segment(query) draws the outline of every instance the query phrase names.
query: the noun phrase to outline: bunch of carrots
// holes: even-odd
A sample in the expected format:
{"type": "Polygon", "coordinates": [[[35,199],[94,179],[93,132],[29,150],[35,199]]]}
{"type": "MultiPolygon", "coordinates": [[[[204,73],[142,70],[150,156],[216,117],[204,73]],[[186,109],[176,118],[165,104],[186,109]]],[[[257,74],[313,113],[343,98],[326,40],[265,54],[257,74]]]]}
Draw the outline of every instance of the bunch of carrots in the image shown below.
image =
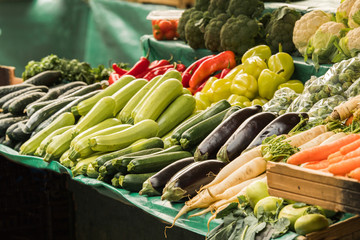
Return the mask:
{"type": "Polygon", "coordinates": [[[360,134],[348,134],[342,133],[342,137],[334,141],[322,143],[320,145],[314,146],[310,148],[303,149],[299,152],[291,156],[287,161],[287,163],[301,166],[307,168],[331,173],[335,175],[346,176],[356,179],[360,182],[360,134]]]}

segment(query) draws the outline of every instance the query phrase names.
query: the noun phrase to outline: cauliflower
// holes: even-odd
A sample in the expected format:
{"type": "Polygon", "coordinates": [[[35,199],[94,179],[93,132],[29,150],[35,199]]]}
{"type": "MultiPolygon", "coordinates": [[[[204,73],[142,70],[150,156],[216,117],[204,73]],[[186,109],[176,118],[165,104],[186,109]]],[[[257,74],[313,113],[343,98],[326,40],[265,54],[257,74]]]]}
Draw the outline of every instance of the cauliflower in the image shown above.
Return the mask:
{"type": "Polygon", "coordinates": [[[230,0],[210,0],[210,4],[208,10],[210,14],[212,17],[216,17],[218,15],[222,13],[226,13],[226,11],[228,8],[230,0]]]}
{"type": "Polygon", "coordinates": [[[293,29],[296,21],[300,19],[301,13],[292,8],[286,7],[288,6],[284,6],[272,12],[271,18],[265,29],[265,39],[267,44],[271,49],[273,53],[278,52],[279,44],[281,43],[283,52],[291,53],[296,50],[292,40],[293,36],[293,29]]]}
{"type": "Polygon", "coordinates": [[[360,33],[360,28],[356,28],[349,31],[346,36],[342,37],[339,42],[338,47],[338,48],[340,52],[336,59],[332,60],[335,62],[338,62],[342,60],[357,56],[360,52],[360,37],[359,39],[360,33]]]}
{"type": "Polygon", "coordinates": [[[308,44],[308,42],[311,37],[316,31],[323,23],[331,21],[332,15],[324,12],[325,11],[319,10],[315,10],[310,12],[309,12],[304,15],[297,21],[296,21],[293,32],[293,42],[295,46],[302,55],[305,55],[306,48],[308,44]]]}
{"type": "Polygon", "coordinates": [[[178,25],[177,31],[178,31],[180,39],[186,40],[185,39],[185,26],[187,22],[190,18],[190,15],[197,9],[193,8],[189,8],[191,9],[186,9],[182,14],[179,20],[178,25]]]}
{"type": "Polygon", "coordinates": [[[256,37],[258,36],[260,27],[258,22],[254,19],[252,19],[244,15],[240,15],[238,16],[229,18],[221,29],[220,34],[221,47],[225,50],[230,50],[239,55],[242,56],[245,52],[256,44],[256,37]]]}
{"type": "Polygon", "coordinates": [[[190,47],[194,49],[205,48],[204,33],[202,29],[206,27],[206,22],[210,20],[207,17],[208,12],[195,11],[190,15],[190,19],[187,22],[185,26],[185,38],[190,47]]]}
{"type": "Polygon", "coordinates": [[[349,15],[348,22],[348,26],[352,28],[356,28],[360,26],[360,0],[356,0],[354,4],[352,6],[349,15]]]}
{"type": "Polygon", "coordinates": [[[330,63],[331,61],[337,53],[337,49],[335,45],[339,40],[342,36],[343,31],[347,27],[342,23],[331,21],[325,23],[321,25],[315,33],[310,39],[306,51],[305,60],[307,57],[307,55],[312,55],[312,59],[315,65],[315,68],[318,69],[319,67],[319,63],[330,63]]]}
{"type": "Polygon", "coordinates": [[[210,0],[196,0],[194,6],[196,10],[201,11],[207,11],[210,3],[210,0]]]}
{"type": "Polygon", "coordinates": [[[264,5],[263,1],[259,0],[230,0],[229,7],[228,5],[227,13],[232,16],[237,16],[241,14],[253,18],[257,17],[261,15],[264,9],[264,5]]]}
{"type": "Polygon", "coordinates": [[[222,49],[220,43],[220,32],[222,27],[230,17],[228,14],[222,13],[215,18],[211,19],[208,25],[206,26],[204,35],[205,43],[206,48],[214,52],[218,52],[222,51],[222,49]]]}
{"type": "Polygon", "coordinates": [[[343,23],[347,25],[348,23],[348,19],[351,8],[355,2],[357,0],[346,0],[342,2],[337,9],[336,14],[336,21],[339,22],[343,23]]]}

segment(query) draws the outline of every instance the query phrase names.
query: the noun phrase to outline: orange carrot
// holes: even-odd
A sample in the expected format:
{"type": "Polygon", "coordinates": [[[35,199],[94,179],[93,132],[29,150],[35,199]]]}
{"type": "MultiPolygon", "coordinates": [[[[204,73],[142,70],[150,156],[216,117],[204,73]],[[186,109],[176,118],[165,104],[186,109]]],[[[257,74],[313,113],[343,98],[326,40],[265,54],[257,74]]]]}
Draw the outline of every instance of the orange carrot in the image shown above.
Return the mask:
{"type": "Polygon", "coordinates": [[[357,168],[351,171],[348,175],[350,177],[358,180],[359,182],[360,180],[360,167],[357,168]]]}
{"type": "Polygon", "coordinates": [[[343,156],[344,161],[346,159],[353,158],[359,156],[360,156],[360,147],[355,150],[351,152],[350,152],[343,156]]]}
{"type": "Polygon", "coordinates": [[[360,139],[360,135],[358,134],[350,134],[335,141],[328,144],[316,146],[299,152],[293,155],[288,158],[287,163],[297,165],[312,161],[320,161],[327,158],[330,154],[334,153],[340,150],[340,148],[350,143],[359,139],[360,139]]]}
{"type": "Polygon", "coordinates": [[[344,155],[350,152],[355,150],[360,147],[360,139],[358,140],[357,140],[351,143],[340,148],[340,152],[343,156],[344,155]]]}
{"type": "Polygon", "coordinates": [[[357,157],[345,160],[344,160],[338,163],[331,164],[328,168],[329,172],[334,174],[335,175],[341,175],[343,176],[349,173],[353,170],[360,167],[360,157],[357,157]]]}
{"type": "Polygon", "coordinates": [[[328,160],[332,159],[333,158],[340,157],[338,156],[343,156],[340,151],[336,151],[338,152],[333,153],[328,156],[328,160]]]}
{"type": "Polygon", "coordinates": [[[348,126],[352,124],[354,116],[352,115],[345,121],[345,125],[348,126]]]}
{"type": "Polygon", "coordinates": [[[313,162],[308,162],[302,165],[302,167],[310,169],[318,170],[322,169],[326,169],[329,165],[329,161],[326,159],[324,160],[313,162]]]}
{"type": "Polygon", "coordinates": [[[343,160],[344,156],[342,155],[340,156],[326,159],[330,162],[328,163],[331,164],[337,163],[343,160]]]}

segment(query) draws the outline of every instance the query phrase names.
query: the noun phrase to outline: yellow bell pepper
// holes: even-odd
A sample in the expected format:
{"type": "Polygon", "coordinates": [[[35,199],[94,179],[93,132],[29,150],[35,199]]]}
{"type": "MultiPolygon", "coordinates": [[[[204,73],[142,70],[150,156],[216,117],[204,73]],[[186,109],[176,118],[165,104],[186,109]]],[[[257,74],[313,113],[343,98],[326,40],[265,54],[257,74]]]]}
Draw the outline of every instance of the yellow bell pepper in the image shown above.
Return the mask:
{"type": "Polygon", "coordinates": [[[207,95],[206,93],[198,92],[194,95],[194,97],[196,101],[196,109],[199,110],[204,110],[210,106],[211,104],[210,100],[209,100],[207,95]]]}
{"type": "Polygon", "coordinates": [[[267,65],[264,60],[257,56],[252,56],[254,57],[247,58],[245,62],[243,62],[244,70],[244,72],[253,76],[254,76],[257,80],[262,70],[268,68],[267,65]]]}
{"type": "Polygon", "coordinates": [[[223,78],[225,79],[218,79],[213,82],[211,86],[211,89],[207,92],[209,93],[208,96],[211,102],[217,102],[223,99],[227,99],[232,93],[231,92],[232,80],[223,78]]]}
{"type": "Polygon", "coordinates": [[[232,94],[227,100],[232,106],[236,105],[242,107],[242,108],[245,107],[244,102],[250,102],[250,101],[247,97],[243,96],[240,96],[236,94],[232,94]]]}
{"type": "Polygon", "coordinates": [[[219,78],[214,77],[210,77],[205,84],[205,85],[201,91],[201,92],[205,93],[209,91],[213,82],[217,80],[219,78]]]}
{"type": "Polygon", "coordinates": [[[278,88],[278,89],[282,88],[287,87],[293,90],[297,93],[301,94],[302,93],[304,89],[304,85],[301,81],[297,80],[290,80],[285,83],[279,85],[278,88]]]}
{"type": "Polygon", "coordinates": [[[246,73],[241,73],[237,75],[236,75],[233,80],[231,86],[231,93],[244,96],[250,99],[251,101],[257,95],[258,91],[258,84],[257,80],[253,76],[246,73]]]}
{"type": "Polygon", "coordinates": [[[229,73],[225,75],[224,79],[231,79],[231,80],[238,74],[244,71],[244,66],[241,64],[232,69],[229,73]]]}
{"type": "Polygon", "coordinates": [[[286,82],[285,78],[284,78],[278,74],[268,69],[264,69],[261,73],[258,80],[259,90],[259,96],[266,99],[270,100],[273,96],[279,85],[286,82]]]}
{"type": "Polygon", "coordinates": [[[268,102],[268,100],[259,96],[255,97],[254,101],[255,99],[261,101],[262,102],[261,106],[262,105],[268,102]]]}
{"type": "Polygon", "coordinates": [[[268,68],[272,71],[278,74],[283,77],[287,81],[290,79],[295,69],[293,59],[289,54],[280,51],[280,52],[271,56],[268,61],[268,68]]]}
{"type": "Polygon", "coordinates": [[[266,62],[267,62],[271,55],[271,50],[269,46],[265,45],[259,45],[252,48],[251,48],[243,54],[242,58],[241,60],[243,64],[246,60],[247,59],[254,56],[258,56],[259,57],[266,62]]]}

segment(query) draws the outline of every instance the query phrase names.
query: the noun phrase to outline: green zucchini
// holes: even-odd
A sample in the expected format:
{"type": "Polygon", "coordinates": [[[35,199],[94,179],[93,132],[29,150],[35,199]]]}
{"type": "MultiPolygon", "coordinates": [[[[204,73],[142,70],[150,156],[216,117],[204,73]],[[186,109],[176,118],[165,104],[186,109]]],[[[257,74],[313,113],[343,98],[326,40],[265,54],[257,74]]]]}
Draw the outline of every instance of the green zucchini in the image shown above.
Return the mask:
{"type": "Polygon", "coordinates": [[[133,124],[133,119],[131,118],[131,114],[133,110],[136,106],[141,100],[145,95],[152,87],[161,77],[162,76],[156,76],[156,77],[146,84],[128,101],[124,107],[120,112],[117,117],[119,119],[123,122],[121,123],[128,123],[133,124]]]}
{"type": "Polygon", "coordinates": [[[84,86],[77,86],[64,92],[59,95],[58,98],[66,98],[70,96],[68,95],[71,95],[75,92],[79,90],[83,89],[84,86]]]}
{"type": "Polygon", "coordinates": [[[152,92],[140,108],[135,117],[134,122],[135,124],[146,119],[156,120],[166,108],[172,102],[178,97],[182,94],[182,90],[183,86],[182,86],[181,82],[176,79],[168,79],[152,92]]]}
{"type": "Polygon", "coordinates": [[[24,81],[24,83],[36,85],[40,85],[51,86],[60,83],[60,79],[62,75],[61,72],[62,71],[49,70],[40,73],[24,81]]]}
{"type": "Polygon", "coordinates": [[[76,99],[76,97],[72,98],[62,99],[60,99],[44,107],[37,111],[30,117],[28,122],[27,122],[25,127],[25,131],[30,132],[32,132],[39,124],[47,119],[52,115],[58,111],[60,109],[68,104],[72,101],[76,99]]]}
{"type": "MultiPolygon", "coordinates": [[[[8,127],[6,131],[6,134],[5,134],[7,138],[11,139],[12,141],[16,141],[18,140],[13,137],[13,132],[15,129],[19,127],[19,122],[17,122],[13,124],[8,127]]],[[[25,121],[27,120],[22,120],[25,121]]]]}
{"type": "Polygon", "coordinates": [[[41,92],[45,92],[49,90],[48,89],[46,86],[32,86],[34,87],[29,87],[16,91],[13,92],[6,95],[1,98],[0,99],[0,107],[3,107],[4,104],[10,101],[10,103],[15,98],[19,96],[22,96],[27,93],[33,91],[41,92]]]}
{"type": "Polygon", "coordinates": [[[68,150],[69,149],[71,140],[73,139],[73,135],[74,127],[68,129],[64,132],[58,135],[52,137],[51,142],[47,145],[46,149],[46,153],[43,160],[47,161],[54,160],[58,160],[64,152],[68,150]]]}
{"type": "Polygon", "coordinates": [[[71,110],[74,115],[79,115],[83,116],[88,113],[97,102],[101,99],[106,96],[110,96],[112,95],[120,89],[135,79],[135,77],[129,75],[125,75],[104,90],[92,97],[81,102],[71,110]]]}
{"type": "Polygon", "coordinates": [[[144,181],[146,181],[149,177],[153,176],[156,172],[152,172],[154,173],[133,174],[128,174],[124,176],[122,174],[119,178],[119,184],[122,188],[131,192],[138,192],[142,189],[142,185],[144,181]]]}
{"type": "Polygon", "coordinates": [[[84,117],[84,118],[79,121],[75,128],[74,132],[75,136],[93,126],[105,120],[105,119],[113,117],[114,108],[115,106],[115,102],[114,98],[110,96],[106,96],[99,100],[84,117]]]}
{"type": "Polygon", "coordinates": [[[16,116],[14,117],[2,119],[0,121],[0,136],[5,136],[7,128],[16,123],[26,119],[26,116],[16,116]]]}
{"type": "Polygon", "coordinates": [[[101,154],[97,153],[94,154],[88,157],[83,159],[79,159],[79,160],[73,168],[71,168],[71,170],[73,174],[74,177],[78,175],[85,175],[89,164],[94,162],[101,154]]]}
{"type": "Polygon", "coordinates": [[[166,142],[165,144],[169,146],[179,144],[180,139],[183,133],[188,129],[198,123],[222,111],[231,107],[230,103],[226,100],[220,100],[220,101],[216,103],[212,106],[198,114],[190,118],[179,125],[174,131],[170,139],[166,139],[171,143],[166,142]]]}
{"type": "Polygon", "coordinates": [[[193,157],[192,156],[189,152],[185,151],[179,151],[177,152],[173,152],[160,154],[152,155],[141,157],[131,160],[127,167],[128,172],[133,173],[140,173],[155,172],[160,170],[170,164],[178,160],[189,157],[193,157]]]}
{"type": "Polygon", "coordinates": [[[111,134],[93,137],[89,139],[89,143],[93,151],[113,151],[121,149],[126,147],[130,145],[138,140],[146,138],[151,138],[156,136],[158,132],[158,126],[156,122],[152,120],[148,119],[140,122],[124,130],[111,134]]]}
{"type": "Polygon", "coordinates": [[[14,117],[14,115],[10,113],[0,113],[0,119],[11,118],[9,117],[14,117]]]}
{"type": "Polygon", "coordinates": [[[93,137],[104,135],[107,135],[116,132],[124,130],[132,126],[129,124],[118,124],[120,125],[116,125],[102,129],[103,130],[96,131],[83,137],[76,142],[71,148],[70,154],[69,158],[74,161],[78,158],[83,157],[90,155],[94,152],[89,144],[89,139],[93,137]]]}
{"type": "Polygon", "coordinates": [[[132,110],[130,122],[133,123],[135,122],[135,119],[139,111],[146,102],[150,95],[163,83],[169,79],[176,79],[180,81],[181,83],[181,75],[177,70],[173,70],[168,72],[163,75],[158,79],[152,79],[150,82],[154,81],[156,80],[156,81],[151,88],[146,93],[133,110],[132,110]]]}
{"type": "Polygon", "coordinates": [[[102,84],[99,82],[97,82],[90,85],[85,86],[70,94],[65,97],[67,97],[82,96],[91,92],[93,92],[97,90],[101,90],[102,88],[102,84]]]}
{"type": "Polygon", "coordinates": [[[45,128],[37,133],[22,145],[20,151],[21,149],[20,154],[29,155],[33,154],[39,146],[42,140],[55,130],[65,126],[73,125],[75,123],[75,119],[74,115],[68,112],[66,112],[58,117],[58,118],[45,128]]]}
{"type": "Polygon", "coordinates": [[[91,178],[98,178],[99,174],[95,169],[93,165],[93,161],[92,163],[89,163],[89,164],[86,171],[86,175],[91,178]]]}
{"type": "Polygon", "coordinates": [[[40,102],[36,101],[26,106],[26,108],[24,110],[29,118],[37,111],[44,107],[49,105],[59,100],[55,99],[51,99],[53,100],[48,100],[40,102]]]}
{"type": "Polygon", "coordinates": [[[47,93],[41,92],[34,92],[26,94],[23,96],[20,97],[22,98],[16,98],[9,106],[8,111],[13,114],[16,115],[20,115],[24,113],[24,110],[27,105],[31,103],[45,95],[47,93]]]}
{"type": "Polygon", "coordinates": [[[11,134],[12,136],[15,140],[24,142],[28,140],[29,139],[31,134],[30,133],[26,133],[23,129],[24,128],[27,121],[28,121],[27,119],[22,121],[21,121],[17,123],[18,126],[13,130],[11,134]]]}
{"type": "Polygon", "coordinates": [[[193,148],[200,144],[202,140],[206,138],[217,126],[221,123],[229,109],[226,109],[221,112],[214,115],[213,116],[198,123],[186,130],[181,136],[180,141],[179,141],[183,149],[188,150],[193,148]]]}
{"type": "Polygon", "coordinates": [[[57,112],[47,119],[40,124],[39,125],[36,129],[36,131],[40,131],[41,130],[51,123],[53,121],[60,115],[65,112],[70,112],[72,107],[77,105],[80,101],[87,99],[93,96],[98,93],[99,90],[97,90],[86,94],[82,96],[80,96],[76,99],[75,99],[62,108],[57,111],[57,112]]]}
{"type": "Polygon", "coordinates": [[[176,98],[166,109],[159,117],[156,121],[159,125],[159,129],[158,136],[161,137],[171,130],[179,124],[185,119],[189,116],[191,115],[195,108],[196,102],[195,98],[191,95],[187,94],[185,94],[176,98]]]}
{"type": "Polygon", "coordinates": [[[20,151],[20,148],[23,143],[24,142],[17,142],[13,149],[18,152],[20,151]]]}
{"type": "Polygon", "coordinates": [[[120,173],[116,173],[112,179],[111,182],[112,186],[116,187],[117,188],[121,187],[120,186],[119,181],[119,179],[122,174],[123,173],[118,172],[120,173]]]}
{"type": "Polygon", "coordinates": [[[36,85],[30,84],[21,83],[21,84],[12,85],[2,86],[0,88],[0,99],[4,96],[16,91],[20,91],[19,90],[35,86],[36,85]]]}
{"type": "Polygon", "coordinates": [[[112,95],[112,96],[115,100],[116,106],[115,104],[114,115],[117,115],[119,111],[123,109],[126,104],[144,85],[148,83],[148,81],[144,79],[136,79],[125,86],[112,95]]]}
{"type": "Polygon", "coordinates": [[[161,139],[157,137],[153,137],[153,138],[146,139],[142,139],[135,142],[129,146],[120,150],[105,154],[97,159],[95,163],[94,164],[95,169],[97,170],[106,162],[112,159],[131,153],[136,152],[147,149],[156,148],[163,148],[163,143],[161,139]]]}
{"type": "Polygon", "coordinates": [[[69,152],[68,150],[64,152],[61,156],[59,160],[59,163],[68,168],[70,168],[74,167],[74,162],[70,161],[70,159],[68,157],[69,152]]]}
{"type": "Polygon", "coordinates": [[[5,140],[0,144],[2,144],[10,148],[14,148],[17,142],[12,141],[11,139],[6,139],[5,137],[5,140]]]}

